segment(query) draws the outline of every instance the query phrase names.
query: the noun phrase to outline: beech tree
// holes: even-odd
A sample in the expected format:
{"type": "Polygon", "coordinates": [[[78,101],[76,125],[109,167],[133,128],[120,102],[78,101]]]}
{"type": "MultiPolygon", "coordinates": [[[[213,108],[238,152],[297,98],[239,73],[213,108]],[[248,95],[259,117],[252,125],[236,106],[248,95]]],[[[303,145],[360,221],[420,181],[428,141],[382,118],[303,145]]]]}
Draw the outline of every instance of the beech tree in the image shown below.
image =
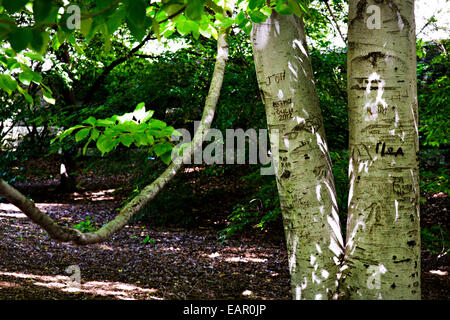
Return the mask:
{"type": "Polygon", "coordinates": [[[420,244],[418,162],[418,137],[415,45],[414,1],[391,1],[370,3],[365,1],[350,1],[348,67],[350,147],[351,153],[349,172],[350,185],[346,243],[344,248],[337,210],[336,195],[326,141],[301,19],[297,16],[283,16],[274,12],[264,23],[254,25],[252,35],[255,63],[261,95],[266,107],[267,122],[270,129],[277,129],[269,137],[280,145],[275,156],[276,174],[287,244],[293,298],[299,299],[347,298],[352,299],[420,299],[420,244]]]}
{"type": "MultiPolygon", "coordinates": [[[[344,242],[339,220],[335,186],[322,116],[315,87],[302,17],[305,11],[306,2],[296,0],[258,1],[238,1],[225,4],[221,1],[182,0],[155,2],[149,5],[143,0],[113,1],[92,1],[77,21],[66,5],[45,1],[4,1],[0,3],[7,14],[0,16],[0,35],[12,48],[2,48],[1,61],[8,72],[0,78],[0,87],[10,93],[16,90],[32,103],[25,86],[32,81],[41,86],[44,98],[53,103],[52,93],[35,73],[16,56],[26,48],[33,50],[24,54],[33,59],[41,59],[51,38],[77,45],[68,23],[77,24],[87,41],[96,32],[103,33],[107,44],[110,35],[124,23],[137,40],[141,41],[149,32],[160,38],[177,31],[182,35],[215,37],[217,41],[216,63],[200,125],[188,150],[182,156],[188,158],[200,147],[214,117],[228,55],[227,34],[233,24],[251,33],[258,84],[265,107],[271,142],[273,154],[288,251],[293,299],[403,299],[420,298],[420,244],[417,155],[418,149],[417,98],[415,78],[415,46],[414,1],[386,0],[350,0],[348,60],[349,71],[348,82],[351,157],[349,170],[350,186],[346,244],[344,242]],[[21,13],[32,19],[29,25],[18,23],[21,13]],[[63,15],[59,13],[61,8],[67,9],[63,15]],[[14,74],[18,66],[21,73],[14,74]]],[[[0,179],[0,195],[15,205],[57,240],[86,244],[103,241],[128,223],[135,213],[156,196],[181,168],[183,161],[170,162],[167,142],[174,129],[151,118],[150,114],[140,104],[135,112],[145,115],[137,122],[131,118],[87,119],[81,124],[65,131],[59,139],[74,133],[77,140],[88,139],[85,148],[93,141],[102,153],[110,152],[118,145],[159,146],[158,156],[169,165],[162,175],[144,189],[120,211],[117,217],[97,231],[85,233],[59,225],[36,207],[34,203],[4,181],[0,179]],[[149,130],[160,130],[158,140],[149,130]]]]}
{"type": "Polygon", "coordinates": [[[420,299],[420,236],[418,150],[418,120],[416,78],[416,54],[414,1],[354,1],[349,2],[348,86],[350,145],[350,183],[345,264],[347,268],[345,284],[352,299],[420,299]]]}
{"type": "Polygon", "coordinates": [[[337,287],[337,275],[343,252],[343,241],[340,227],[332,169],[321,112],[313,78],[313,72],[307,46],[303,22],[297,15],[281,15],[274,12],[264,23],[254,24],[252,34],[252,41],[255,64],[261,96],[266,108],[266,116],[272,144],[277,143],[279,148],[272,148],[278,189],[286,237],[293,295],[297,299],[320,299],[331,298],[337,287]]]}

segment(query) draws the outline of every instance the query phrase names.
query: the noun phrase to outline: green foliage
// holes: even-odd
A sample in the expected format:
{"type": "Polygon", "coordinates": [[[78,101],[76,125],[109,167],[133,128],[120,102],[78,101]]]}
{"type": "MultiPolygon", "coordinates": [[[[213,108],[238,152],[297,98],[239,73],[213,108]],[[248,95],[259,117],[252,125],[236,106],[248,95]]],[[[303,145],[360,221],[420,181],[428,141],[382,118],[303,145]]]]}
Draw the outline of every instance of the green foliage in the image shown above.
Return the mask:
{"type": "Polygon", "coordinates": [[[96,142],[97,149],[103,154],[110,152],[121,144],[128,148],[134,143],[136,147],[150,147],[149,152],[161,158],[168,165],[171,160],[171,156],[172,146],[169,142],[171,136],[179,134],[173,127],[167,126],[165,122],[152,118],[154,111],[146,111],[144,102],[137,105],[135,112],[127,113],[121,116],[115,115],[109,118],[103,119],[96,119],[92,116],[82,122],[83,124],[76,125],[64,131],[56,138],[52,141],[62,140],[75,132],[75,141],[78,142],[88,139],[83,148],[83,154],[85,154],[88,146],[92,142],[96,142]]]}
{"type": "Polygon", "coordinates": [[[423,228],[421,232],[421,236],[422,242],[426,249],[430,250],[432,253],[436,254],[441,253],[447,251],[450,247],[450,235],[442,226],[438,225],[434,225],[429,228],[423,228]]]}
{"type": "Polygon", "coordinates": [[[420,172],[421,181],[420,186],[421,192],[428,194],[435,194],[441,192],[445,192],[448,196],[450,187],[449,182],[450,174],[447,164],[449,153],[449,142],[448,138],[450,134],[447,110],[450,103],[448,96],[450,88],[450,62],[448,54],[448,40],[444,40],[439,44],[418,42],[418,93],[419,115],[419,137],[421,145],[420,158],[421,167],[420,172]]]}
{"type": "Polygon", "coordinates": [[[330,150],[334,150],[339,152],[347,148],[348,140],[348,124],[347,101],[347,89],[346,85],[347,71],[347,66],[346,53],[338,49],[324,52],[318,49],[311,50],[311,60],[313,68],[317,91],[324,120],[324,124],[327,135],[327,140],[330,150]]]}
{"type": "Polygon", "coordinates": [[[250,226],[260,230],[265,230],[274,222],[281,218],[281,212],[276,184],[274,176],[261,176],[259,168],[250,174],[241,178],[242,182],[250,186],[260,186],[257,192],[244,202],[235,206],[232,213],[228,217],[229,223],[227,227],[220,231],[220,236],[223,240],[233,235],[244,230],[250,226]]]}
{"type": "Polygon", "coordinates": [[[433,147],[448,146],[449,142],[450,128],[448,120],[448,115],[446,111],[450,103],[448,95],[450,88],[450,60],[448,54],[448,41],[444,41],[438,46],[429,44],[421,47],[424,53],[418,63],[418,96],[420,123],[420,140],[422,145],[433,147]]]}
{"type": "Polygon", "coordinates": [[[427,170],[421,167],[420,173],[421,181],[420,188],[421,192],[428,194],[436,194],[440,192],[445,192],[448,196],[450,193],[450,176],[448,168],[440,166],[432,170],[427,170]]]}
{"type": "Polygon", "coordinates": [[[147,235],[142,241],[144,244],[149,243],[153,244],[157,242],[156,241],[155,239],[151,239],[149,235],[147,235]]]}
{"type": "MultiPolygon", "coordinates": [[[[0,48],[0,70],[3,74],[0,74],[0,89],[4,90],[9,96],[17,89],[24,97],[28,103],[33,104],[34,102],[28,91],[29,88],[32,83],[40,85],[46,97],[51,96],[51,91],[46,86],[41,85],[42,77],[39,73],[32,70],[23,59],[16,57],[13,49],[4,48],[0,48]]],[[[42,57],[40,54],[28,52],[24,55],[32,61],[42,61],[42,57]]]]}
{"type": "Polygon", "coordinates": [[[450,189],[450,173],[448,167],[446,164],[446,159],[448,156],[448,149],[447,151],[435,148],[423,148],[420,152],[420,189],[422,193],[429,194],[436,194],[440,192],[443,192],[449,195],[450,189]]]}
{"type": "Polygon", "coordinates": [[[86,216],[84,220],[83,220],[79,223],[73,226],[73,228],[77,229],[83,233],[89,232],[93,232],[97,230],[90,216],[86,216]]]}
{"type": "Polygon", "coordinates": [[[17,0],[13,1],[3,1],[1,2],[5,9],[10,13],[14,13],[18,11],[23,8],[28,1],[29,0],[17,0]]]}

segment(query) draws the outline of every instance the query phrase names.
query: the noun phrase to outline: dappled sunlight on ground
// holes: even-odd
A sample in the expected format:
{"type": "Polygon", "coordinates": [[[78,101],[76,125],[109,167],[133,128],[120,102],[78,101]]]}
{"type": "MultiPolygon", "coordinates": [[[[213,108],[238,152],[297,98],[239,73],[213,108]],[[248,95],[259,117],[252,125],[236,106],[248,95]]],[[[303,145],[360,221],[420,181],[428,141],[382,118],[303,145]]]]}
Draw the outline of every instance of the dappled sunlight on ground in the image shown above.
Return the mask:
{"type": "Polygon", "coordinates": [[[434,275],[443,276],[448,276],[448,272],[447,271],[437,270],[430,270],[429,273],[434,275]]]}
{"type": "Polygon", "coordinates": [[[108,189],[106,190],[102,190],[95,192],[89,192],[89,191],[82,193],[73,192],[74,199],[75,201],[88,199],[92,201],[99,201],[114,200],[114,193],[117,189],[108,189]]]}
{"type": "Polygon", "coordinates": [[[232,262],[243,263],[267,263],[268,260],[265,258],[261,258],[258,256],[253,255],[246,252],[242,255],[238,256],[233,256],[229,254],[225,253],[213,252],[215,253],[207,254],[202,254],[202,256],[222,262],[224,262],[222,261],[234,263],[232,262]]]}
{"type": "Polygon", "coordinates": [[[152,295],[159,290],[151,288],[153,289],[142,288],[134,284],[118,282],[98,281],[90,281],[82,283],[78,285],[73,285],[68,276],[45,276],[33,274],[28,274],[16,272],[10,272],[0,271],[0,276],[10,281],[0,281],[0,290],[3,288],[20,287],[20,285],[14,283],[12,278],[21,279],[25,279],[33,285],[62,291],[60,292],[81,293],[86,293],[96,295],[113,297],[118,299],[129,300],[134,300],[136,294],[143,295],[148,299],[154,299],[161,300],[161,298],[152,295]]]}

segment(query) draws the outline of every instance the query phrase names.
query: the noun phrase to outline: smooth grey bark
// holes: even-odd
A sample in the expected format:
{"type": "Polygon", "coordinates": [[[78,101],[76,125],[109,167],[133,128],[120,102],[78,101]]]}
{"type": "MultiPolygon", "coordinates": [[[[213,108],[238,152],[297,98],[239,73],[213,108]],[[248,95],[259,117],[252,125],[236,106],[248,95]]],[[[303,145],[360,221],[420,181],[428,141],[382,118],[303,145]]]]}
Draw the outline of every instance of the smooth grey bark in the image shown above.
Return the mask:
{"type": "Polygon", "coordinates": [[[307,48],[303,20],[294,15],[280,15],[274,11],[265,23],[253,24],[252,41],[255,65],[260,93],[265,106],[275,168],[275,172],[287,244],[293,299],[328,299],[334,296],[338,285],[339,269],[343,252],[343,242],[339,220],[334,181],[318,97],[315,88],[311,63],[307,48]],[[279,148],[274,147],[277,143],[279,148]]]}
{"type": "Polygon", "coordinates": [[[201,148],[203,140],[207,133],[213,120],[222,85],[226,62],[228,58],[228,30],[220,30],[218,38],[216,63],[208,95],[205,104],[202,118],[191,144],[183,154],[183,158],[172,162],[169,166],[154,182],[147,186],[133,199],[124,207],[114,219],[98,230],[94,232],[82,233],[79,230],[58,225],[55,221],[38,209],[33,202],[0,178],[0,195],[16,206],[34,222],[41,226],[52,238],[62,241],[72,241],[75,243],[84,245],[101,242],[106,240],[127,224],[132,217],[158,194],[164,187],[171,180],[197,149],[201,148]]]}
{"type": "Polygon", "coordinates": [[[345,273],[343,287],[350,299],[420,299],[420,219],[419,215],[418,124],[416,77],[416,62],[414,0],[387,0],[381,1],[349,0],[348,86],[349,107],[350,149],[351,156],[349,170],[350,184],[347,233],[347,243],[345,251],[345,273]],[[377,17],[381,23],[376,27],[377,17]]]}

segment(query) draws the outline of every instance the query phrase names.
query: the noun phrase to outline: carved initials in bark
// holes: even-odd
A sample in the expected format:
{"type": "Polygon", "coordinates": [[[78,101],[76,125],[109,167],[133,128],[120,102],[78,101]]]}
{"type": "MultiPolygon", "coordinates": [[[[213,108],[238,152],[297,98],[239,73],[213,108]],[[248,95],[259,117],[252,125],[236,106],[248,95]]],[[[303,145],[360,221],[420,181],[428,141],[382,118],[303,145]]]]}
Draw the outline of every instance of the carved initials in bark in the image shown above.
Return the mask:
{"type": "Polygon", "coordinates": [[[402,177],[393,177],[393,190],[397,195],[402,196],[403,196],[412,191],[412,185],[408,184],[410,185],[404,183],[404,178],[402,177]]]}

